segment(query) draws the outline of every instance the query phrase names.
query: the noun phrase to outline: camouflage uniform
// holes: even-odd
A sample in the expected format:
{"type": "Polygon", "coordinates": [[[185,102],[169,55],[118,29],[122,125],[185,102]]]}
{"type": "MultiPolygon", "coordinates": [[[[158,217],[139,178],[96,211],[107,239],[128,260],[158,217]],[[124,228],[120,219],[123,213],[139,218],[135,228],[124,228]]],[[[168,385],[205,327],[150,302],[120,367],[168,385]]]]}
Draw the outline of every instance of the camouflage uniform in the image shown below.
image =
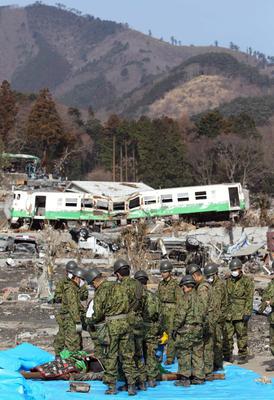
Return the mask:
{"type": "Polygon", "coordinates": [[[228,301],[227,315],[225,327],[225,336],[223,352],[226,359],[231,358],[233,353],[233,337],[235,333],[237,337],[238,351],[239,356],[243,358],[247,357],[248,353],[248,322],[244,320],[244,316],[251,316],[253,309],[254,281],[251,278],[242,274],[237,278],[229,277],[226,282],[228,301]]]}
{"type": "MultiPolygon", "coordinates": [[[[70,351],[78,351],[82,349],[82,339],[81,334],[76,332],[76,325],[82,323],[81,319],[85,312],[85,311],[80,301],[79,288],[72,280],[68,279],[64,282],[63,289],[62,301],[59,314],[62,319],[62,326],[64,338],[64,344],[62,350],[67,349],[70,351]]],[[[55,340],[54,345],[57,352],[58,346],[59,343],[57,338],[57,346],[55,340]]],[[[59,354],[59,350],[57,354],[59,354]]]]}
{"type": "Polygon", "coordinates": [[[174,318],[176,307],[176,303],[182,295],[177,279],[171,278],[168,280],[163,280],[159,283],[158,290],[158,296],[160,303],[160,324],[162,331],[167,333],[169,337],[166,351],[167,361],[171,363],[174,361],[175,355],[175,343],[171,335],[173,330],[174,318]]]}
{"type": "Polygon", "coordinates": [[[101,313],[101,309],[105,309],[108,300],[111,293],[111,288],[116,283],[104,280],[100,285],[95,291],[93,308],[93,313],[92,318],[86,318],[86,323],[92,340],[94,345],[94,353],[97,358],[105,365],[105,361],[108,343],[106,341],[106,337],[104,337],[106,332],[106,325],[105,316],[101,313]],[[96,321],[96,323],[93,322],[96,321]]]}
{"type": "Polygon", "coordinates": [[[213,308],[214,311],[213,316],[214,319],[212,328],[213,336],[214,366],[214,370],[221,369],[223,366],[223,335],[224,325],[226,320],[227,304],[227,293],[225,283],[215,274],[214,279],[211,285],[211,292],[213,308]]]}
{"type": "Polygon", "coordinates": [[[194,288],[190,293],[185,293],[177,303],[177,305],[174,320],[174,331],[177,333],[175,346],[176,346],[179,368],[178,372],[185,378],[189,378],[192,376],[203,380],[205,378],[204,369],[203,350],[204,352],[203,333],[203,327],[206,311],[197,293],[194,288]]]}
{"type": "MultiPolygon", "coordinates": [[[[65,347],[65,328],[64,326],[65,322],[65,318],[64,313],[59,309],[55,316],[56,320],[58,324],[58,332],[54,340],[53,347],[54,345],[55,354],[59,354],[65,347]]],[[[64,290],[66,286],[70,280],[69,278],[65,277],[58,282],[55,290],[53,302],[57,304],[62,303],[63,296],[64,294],[64,290]]],[[[78,288],[79,292],[80,300],[85,301],[88,299],[88,290],[87,285],[84,285],[80,288],[78,288]]]]}
{"type": "Polygon", "coordinates": [[[144,294],[146,294],[143,309],[144,333],[144,355],[146,370],[146,376],[148,380],[156,380],[159,374],[159,367],[158,362],[156,356],[156,351],[158,346],[159,326],[159,302],[158,298],[155,294],[150,291],[146,289],[144,294]]]}
{"type": "Polygon", "coordinates": [[[142,315],[142,311],[145,299],[145,294],[144,289],[141,283],[135,279],[128,277],[124,277],[120,284],[122,285],[126,292],[128,297],[129,303],[129,323],[134,336],[135,353],[134,358],[137,369],[139,375],[137,380],[141,382],[146,381],[146,370],[143,359],[144,359],[143,349],[144,333],[144,328],[142,315]]]}
{"type": "Polygon", "coordinates": [[[268,317],[269,323],[270,348],[272,354],[274,357],[274,280],[273,278],[265,290],[263,294],[262,300],[262,304],[260,305],[259,312],[262,313],[265,309],[267,306],[266,301],[270,301],[270,305],[272,310],[268,317]]]}
{"type": "Polygon", "coordinates": [[[108,295],[107,298],[99,297],[96,302],[91,322],[96,325],[102,321],[106,321],[106,334],[105,341],[108,342],[107,352],[105,360],[105,367],[104,382],[110,386],[112,386],[116,384],[118,372],[118,359],[119,359],[128,384],[131,385],[135,384],[137,377],[137,372],[134,361],[134,340],[132,330],[128,320],[129,312],[129,301],[127,292],[122,284],[118,283],[109,287],[108,295]]]}
{"type": "Polygon", "coordinates": [[[196,286],[197,296],[202,305],[204,310],[206,314],[206,318],[204,328],[204,370],[206,375],[211,374],[214,369],[214,363],[213,342],[214,320],[214,313],[212,292],[209,283],[203,278],[201,282],[196,286]]]}

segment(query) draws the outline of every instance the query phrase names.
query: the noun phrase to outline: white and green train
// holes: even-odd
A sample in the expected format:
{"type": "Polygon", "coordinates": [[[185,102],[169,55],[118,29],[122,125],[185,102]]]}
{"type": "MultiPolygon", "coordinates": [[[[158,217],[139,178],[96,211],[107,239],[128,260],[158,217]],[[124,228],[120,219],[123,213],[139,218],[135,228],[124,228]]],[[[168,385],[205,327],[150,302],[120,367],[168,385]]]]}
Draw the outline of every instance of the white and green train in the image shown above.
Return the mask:
{"type": "Polygon", "coordinates": [[[107,196],[95,194],[68,192],[50,192],[15,190],[13,194],[13,200],[10,212],[12,224],[17,223],[21,224],[28,220],[43,220],[56,222],[79,221],[115,221],[174,216],[192,220],[222,220],[241,215],[239,214],[249,207],[248,194],[238,182],[231,184],[224,184],[184,187],[141,191],[131,195],[113,196],[107,196]]]}

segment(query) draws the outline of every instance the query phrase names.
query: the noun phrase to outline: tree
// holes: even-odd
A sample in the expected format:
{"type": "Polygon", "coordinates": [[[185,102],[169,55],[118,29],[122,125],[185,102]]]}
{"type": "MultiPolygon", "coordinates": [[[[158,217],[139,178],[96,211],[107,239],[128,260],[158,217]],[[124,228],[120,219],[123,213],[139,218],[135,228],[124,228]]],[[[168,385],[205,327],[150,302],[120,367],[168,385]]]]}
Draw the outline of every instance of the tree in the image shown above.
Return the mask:
{"type": "Polygon", "coordinates": [[[11,89],[9,82],[5,80],[2,83],[0,89],[0,135],[3,141],[3,144],[6,145],[8,141],[8,135],[12,128],[14,127],[18,110],[16,103],[16,98],[15,94],[11,89]]]}
{"type": "Polygon", "coordinates": [[[218,110],[214,110],[216,111],[211,111],[203,115],[196,124],[198,137],[199,136],[215,137],[217,136],[226,130],[226,122],[224,118],[218,110]]]}
{"type": "Polygon", "coordinates": [[[27,123],[27,133],[29,141],[35,150],[36,154],[42,157],[42,162],[48,169],[50,159],[57,157],[61,154],[69,139],[64,129],[63,123],[57,111],[56,106],[48,89],[42,89],[39,94],[36,101],[31,109],[27,123]]]}
{"type": "Polygon", "coordinates": [[[214,42],[215,47],[218,47],[218,41],[216,39],[214,42]]]}
{"type": "Polygon", "coordinates": [[[152,31],[149,29],[148,33],[151,38],[152,36],[152,31]]]}

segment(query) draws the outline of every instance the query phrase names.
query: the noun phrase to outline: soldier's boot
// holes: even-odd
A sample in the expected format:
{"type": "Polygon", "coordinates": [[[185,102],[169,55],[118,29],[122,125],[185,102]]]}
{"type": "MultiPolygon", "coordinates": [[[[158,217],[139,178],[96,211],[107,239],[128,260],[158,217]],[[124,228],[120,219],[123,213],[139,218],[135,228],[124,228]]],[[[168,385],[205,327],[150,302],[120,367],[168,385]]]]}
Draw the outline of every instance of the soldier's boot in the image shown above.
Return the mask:
{"type": "Polygon", "coordinates": [[[118,391],[127,391],[128,390],[128,386],[129,385],[125,384],[123,385],[119,387],[118,386],[118,391]]]}
{"type": "Polygon", "coordinates": [[[201,379],[197,377],[193,377],[191,381],[191,384],[197,385],[200,384],[204,384],[205,382],[205,380],[203,379],[201,379]]]}
{"type": "Polygon", "coordinates": [[[247,356],[238,356],[237,364],[241,365],[244,364],[248,363],[248,359],[247,356]]]}
{"type": "Polygon", "coordinates": [[[133,385],[128,385],[128,394],[129,396],[133,396],[137,394],[137,393],[136,389],[135,384],[131,384],[133,385]]]}
{"type": "Polygon", "coordinates": [[[109,387],[105,392],[106,395],[116,395],[117,393],[116,385],[109,385],[109,387]]]}
{"type": "Polygon", "coordinates": [[[157,386],[157,384],[156,380],[151,379],[153,380],[148,380],[147,385],[149,387],[153,388],[157,386]]]}
{"type": "Polygon", "coordinates": [[[144,391],[148,390],[147,389],[147,387],[146,382],[140,382],[138,385],[138,389],[144,391]]]}
{"type": "Polygon", "coordinates": [[[185,377],[181,377],[180,380],[175,381],[174,385],[177,386],[189,387],[191,385],[190,380],[189,378],[185,377]]]}

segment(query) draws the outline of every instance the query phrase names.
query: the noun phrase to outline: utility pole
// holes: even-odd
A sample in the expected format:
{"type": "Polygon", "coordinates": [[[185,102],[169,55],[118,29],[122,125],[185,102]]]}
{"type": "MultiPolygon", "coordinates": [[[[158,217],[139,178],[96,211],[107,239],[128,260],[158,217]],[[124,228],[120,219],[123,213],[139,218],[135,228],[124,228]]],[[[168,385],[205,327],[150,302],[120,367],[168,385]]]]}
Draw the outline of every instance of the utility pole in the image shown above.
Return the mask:
{"type": "Polygon", "coordinates": [[[120,182],[124,181],[123,180],[123,148],[121,143],[120,148],[120,182]]]}
{"type": "Polygon", "coordinates": [[[113,153],[112,168],[113,182],[115,182],[116,178],[115,163],[116,165],[116,156],[115,152],[116,148],[116,137],[117,136],[113,135],[113,153]]]}
{"type": "Polygon", "coordinates": [[[128,143],[126,138],[125,141],[125,181],[128,182],[128,147],[127,149],[128,143]]]}

